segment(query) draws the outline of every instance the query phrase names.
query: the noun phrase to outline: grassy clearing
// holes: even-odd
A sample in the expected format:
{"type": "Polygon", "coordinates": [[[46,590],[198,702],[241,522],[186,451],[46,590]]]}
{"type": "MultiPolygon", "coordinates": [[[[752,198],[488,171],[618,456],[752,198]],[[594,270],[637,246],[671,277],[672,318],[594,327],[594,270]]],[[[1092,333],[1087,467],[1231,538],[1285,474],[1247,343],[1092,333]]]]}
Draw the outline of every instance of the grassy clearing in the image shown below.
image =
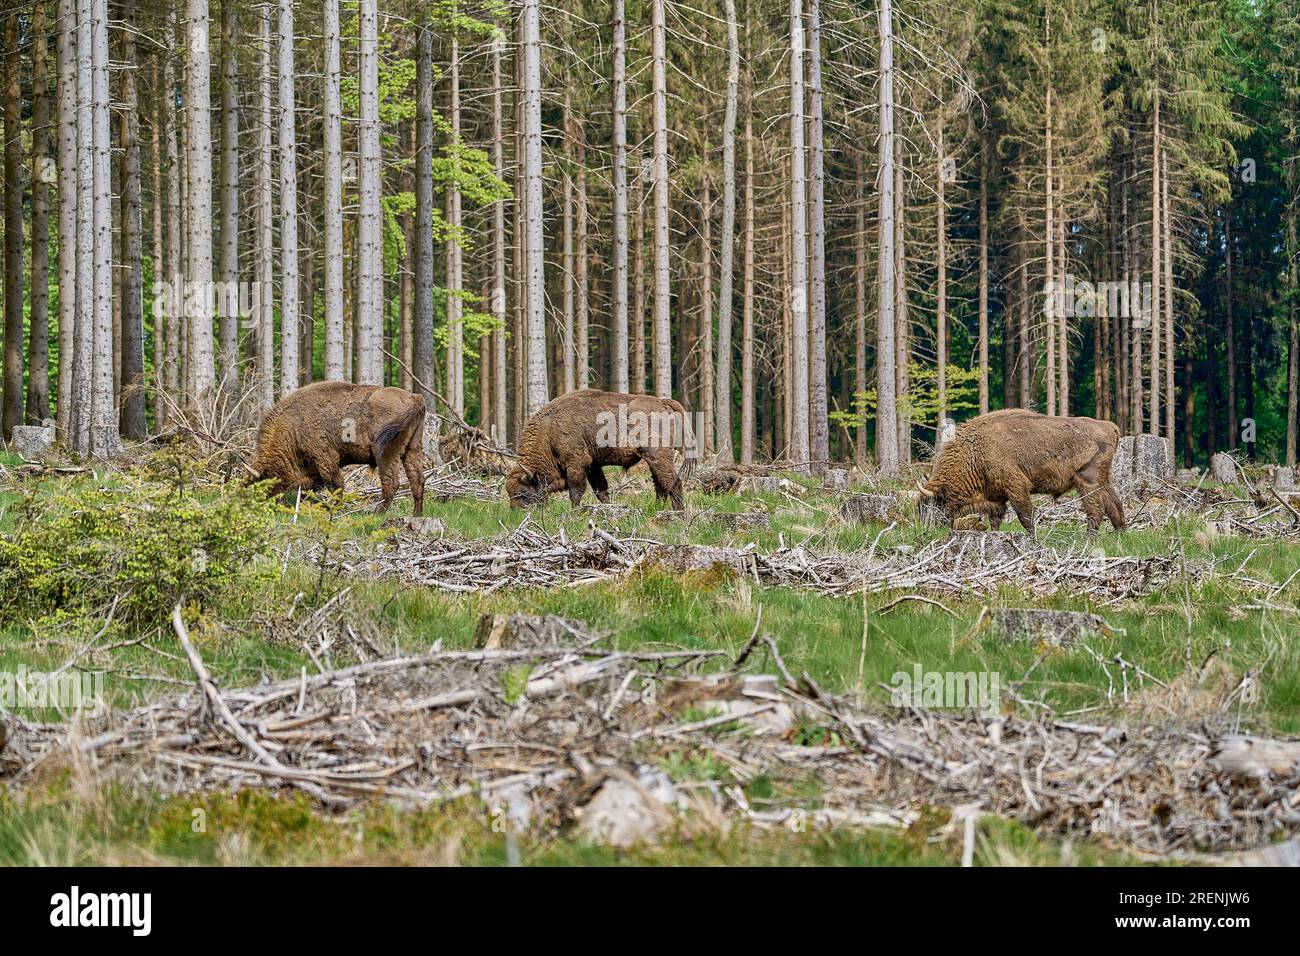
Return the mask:
{"type": "MultiPolygon", "coordinates": [[[[737,652],[752,632],[761,606],[762,629],[774,637],[787,664],[834,691],[857,691],[882,710],[889,704],[884,685],[900,670],[993,671],[1024,700],[1087,720],[1189,721],[1250,669],[1260,676],[1260,698],[1240,709],[1241,727],[1279,734],[1300,733],[1300,652],[1293,641],[1294,617],[1240,608],[1252,600],[1230,581],[1168,587],[1116,610],[1093,607],[1085,595],[1060,594],[1044,602],[1020,594],[1013,581],[987,601],[941,598],[947,609],[909,600],[885,610],[898,594],[844,598],[760,585],[718,569],[681,575],[650,567],[619,581],[572,589],[499,591],[491,596],[451,594],[383,581],[348,580],[282,556],[292,540],[379,542],[392,533],[380,518],[348,504],[334,510],[306,501],[296,513],[280,508],[262,546],[249,551],[253,585],[223,589],[186,614],[211,673],[224,686],[250,685],[317,667],[305,648],[288,640],[290,614],[300,616],[350,585],[350,610],[384,646],[399,650],[470,646],[477,617],[488,612],[556,613],[586,621],[620,647],[700,647],[737,652]],[[1091,644],[1101,658],[1124,657],[1171,687],[1121,685],[1086,651],[1007,646],[974,626],[984,603],[1098,611],[1119,633],[1091,644]]],[[[498,863],[505,859],[504,838],[490,829],[478,804],[402,814],[382,807],[340,819],[317,813],[298,800],[249,795],[166,801],[109,791],[65,800],[68,784],[57,783],[0,798],[0,862],[318,862],[322,861],[498,863]],[[204,809],[210,824],[205,835],[190,830],[192,810],[204,809]]],[[[102,672],[111,704],[129,707],[192,679],[159,607],[128,624],[115,622],[92,647],[93,629],[12,606],[0,620],[0,671],[55,669],[80,653],[79,667],[102,672]]],[[[729,835],[689,836],[628,855],[563,840],[524,845],[523,858],[528,863],[953,863],[961,849],[950,838],[901,833],[753,833],[733,830],[729,835]]],[[[705,515],[661,524],[653,519],[663,508],[648,491],[623,491],[615,500],[641,509],[640,516],[616,523],[619,532],[679,543],[754,545],[762,551],[799,543],[822,550],[923,545],[946,532],[923,526],[908,514],[898,528],[845,525],[836,516],[839,498],[809,488],[804,495],[688,496],[688,507],[727,512],[765,508],[773,516],[771,529],[731,532],[705,515]]],[[[1054,526],[1039,533],[1052,547],[1095,547],[1110,555],[1180,555],[1190,562],[1213,558],[1279,588],[1274,603],[1295,605],[1300,551],[1291,544],[1209,535],[1199,521],[1186,520],[1157,531],[1133,531],[1087,539],[1081,527],[1054,526]]],[[[137,476],[98,475],[34,480],[0,491],[0,532],[11,538],[23,520],[52,520],[57,512],[76,510],[79,493],[108,487],[128,496],[140,493],[137,476]]],[[[428,506],[452,538],[492,537],[515,528],[525,515],[499,502],[457,500],[428,506]]],[[[1010,825],[988,821],[980,861],[1060,863],[1062,847],[1010,825]]],[[[526,519],[550,532],[581,536],[589,519],[557,499],[526,519]]],[[[224,492],[166,467],[142,470],[183,500],[209,501],[224,492]]],[[[1099,862],[1094,851],[1075,847],[1077,862],[1099,862]]],[[[88,617],[102,623],[107,607],[88,617]]]]}

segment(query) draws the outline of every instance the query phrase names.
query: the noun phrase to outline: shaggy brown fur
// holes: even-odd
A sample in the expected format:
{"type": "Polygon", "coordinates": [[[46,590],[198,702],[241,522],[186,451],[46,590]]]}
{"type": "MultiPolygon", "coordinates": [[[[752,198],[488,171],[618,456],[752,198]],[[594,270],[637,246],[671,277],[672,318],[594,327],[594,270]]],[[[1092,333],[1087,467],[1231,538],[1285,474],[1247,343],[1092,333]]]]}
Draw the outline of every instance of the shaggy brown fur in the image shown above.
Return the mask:
{"type": "Polygon", "coordinates": [[[519,462],[507,477],[505,488],[512,506],[518,507],[540,503],[551,493],[567,490],[575,508],[581,500],[589,482],[600,502],[609,502],[608,485],[602,470],[604,466],[621,466],[626,470],[644,459],[649,468],[658,498],[671,498],[674,508],[682,509],[682,478],[690,475],[695,459],[687,453],[680,474],[675,469],[674,444],[690,448],[694,442],[687,411],[676,401],[647,396],[584,389],[559,397],[542,408],[527,423],[520,446],[519,462]],[[647,435],[634,432],[638,421],[671,422],[664,413],[672,414],[680,424],[671,437],[656,429],[647,435]],[[610,441],[618,437],[647,440],[626,446],[610,441]],[[627,424],[627,435],[616,434],[620,413],[627,424]],[[641,419],[638,414],[659,418],[641,419]]]}
{"type": "Polygon", "coordinates": [[[1026,530],[1033,531],[1033,494],[1051,494],[1055,499],[1074,489],[1080,493],[1090,532],[1095,532],[1105,516],[1117,530],[1126,526],[1123,510],[1110,479],[1111,466],[1120,435],[1116,424],[1084,417],[1049,417],[1020,408],[984,414],[960,426],[953,438],[944,445],[930,481],[921,487],[922,494],[942,509],[950,524],[967,515],[985,515],[998,527],[1009,503],[1026,530]]]}
{"type": "Polygon", "coordinates": [[[259,480],[275,478],[274,493],[342,487],[342,466],[364,464],[378,469],[382,490],[381,512],[388,509],[399,485],[399,464],[403,466],[410,484],[416,517],[422,514],[424,491],[423,435],[426,410],[425,398],[398,388],[330,381],[311,384],[292,393],[266,413],[259,431],[253,469],[259,480]]]}

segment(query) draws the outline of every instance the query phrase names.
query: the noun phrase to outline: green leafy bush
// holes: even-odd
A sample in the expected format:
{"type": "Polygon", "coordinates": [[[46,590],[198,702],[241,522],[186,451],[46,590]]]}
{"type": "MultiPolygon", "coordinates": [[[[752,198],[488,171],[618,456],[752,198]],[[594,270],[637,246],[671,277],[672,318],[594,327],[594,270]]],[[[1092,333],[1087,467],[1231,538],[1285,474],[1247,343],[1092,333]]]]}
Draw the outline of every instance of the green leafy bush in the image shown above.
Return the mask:
{"type": "Polygon", "coordinates": [[[173,485],[135,481],[106,488],[79,484],[50,495],[26,498],[19,506],[16,529],[0,539],[0,610],[7,616],[56,625],[90,617],[101,621],[115,602],[114,621],[129,628],[163,623],[175,602],[182,599],[200,609],[275,572],[274,563],[257,561],[270,552],[272,525],[278,506],[267,500],[264,490],[235,483],[198,495],[173,485]]]}

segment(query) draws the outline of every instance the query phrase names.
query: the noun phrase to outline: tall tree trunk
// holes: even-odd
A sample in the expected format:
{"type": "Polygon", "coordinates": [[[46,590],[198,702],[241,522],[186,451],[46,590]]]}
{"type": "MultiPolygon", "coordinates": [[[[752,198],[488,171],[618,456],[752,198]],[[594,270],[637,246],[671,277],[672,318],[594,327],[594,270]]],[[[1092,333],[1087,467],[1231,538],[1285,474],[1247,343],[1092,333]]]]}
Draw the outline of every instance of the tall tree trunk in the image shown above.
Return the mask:
{"type": "MultiPolygon", "coordinates": [[[[1058,405],[1057,414],[1064,417],[1070,415],[1070,385],[1068,345],[1070,336],[1068,311],[1060,307],[1057,311],[1057,331],[1056,340],[1058,352],[1057,362],[1058,380],[1058,405]]],[[[1068,227],[1060,192],[1058,187],[1058,208],[1056,239],[1056,256],[1061,287],[1064,289],[1067,281],[1068,269],[1066,256],[1065,237],[1068,227]]]]}
{"type": "Polygon", "coordinates": [[[70,429],[73,449],[83,456],[91,452],[91,426],[93,418],[93,361],[95,318],[94,281],[94,228],[95,224],[92,53],[93,40],[92,17],[93,0],[78,0],[75,73],[77,80],[77,158],[76,325],[72,380],[72,424],[70,429]]]}
{"type": "Polygon", "coordinates": [[[638,151],[634,180],[636,184],[633,201],[632,251],[633,259],[633,300],[630,320],[633,328],[632,366],[630,380],[631,391],[642,395],[646,390],[646,364],[644,246],[644,191],[645,176],[643,154],[638,151]]]}
{"type": "Polygon", "coordinates": [[[791,154],[791,358],[793,369],[790,400],[792,433],[789,454],[795,471],[808,472],[810,459],[809,428],[808,276],[807,203],[806,189],[804,57],[805,45],[801,0],[790,0],[790,88],[791,111],[790,130],[791,154]]]}
{"type": "Polygon", "coordinates": [[[666,34],[664,0],[651,0],[652,10],[653,167],[654,181],[654,216],[653,239],[654,285],[653,324],[654,352],[654,389],[657,396],[667,398],[672,396],[672,379],[670,325],[669,196],[666,103],[666,34]]]}
{"type": "Polygon", "coordinates": [[[59,294],[59,339],[57,405],[57,432],[63,442],[72,448],[73,364],[77,315],[77,217],[78,213],[77,150],[76,0],[59,0],[56,45],[58,71],[57,90],[58,94],[59,294]]]}
{"type": "MultiPolygon", "coordinates": [[[[1045,192],[1045,287],[1047,294],[1045,301],[1046,349],[1046,411],[1048,415],[1057,415],[1056,325],[1057,319],[1057,305],[1061,300],[1057,286],[1054,239],[1055,231],[1055,208],[1053,156],[1053,86],[1049,71],[1045,94],[1045,145],[1044,149],[1046,173],[1045,192]]],[[[1044,20],[1045,46],[1048,50],[1048,68],[1050,72],[1050,21],[1050,5],[1044,20]]]]}
{"type": "MultiPolygon", "coordinates": [[[[298,246],[296,114],[295,94],[294,37],[295,30],[293,0],[279,0],[278,71],[279,117],[280,233],[281,288],[280,297],[280,345],[281,367],[280,393],[283,398],[298,387],[298,337],[300,320],[298,246]]],[[[363,89],[365,70],[363,65],[363,89]]]]}
{"type": "Polygon", "coordinates": [[[1150,335],[1149,424],[1151,435],[1161,434],[1161,392],[1164,384],[1161,375],[1161,346],[1163,321],[1161,252],[1162,248],[1161,213],[1161,180],[1160,159],[1161,139],[1160,94],[1158,86],[1154,94],[1152,129],[1152,188],[1151,197],[1152,219],[1151,233],[1152,289],[1152,305],[1150,335]]]}
{"type": "Polygon", "coordinates": [[[755,208],[753,111],[751,97],[747,95],[745,122],[745,177],[744,194],[745,212],[742,305],[741,394],[741,464],[753,464],[755,446],[755,403],[756,385],[754,375],[755,332],[754,325],[755,263],[755,208]]]}
{"type": "Polygon", "coordinates": [[[222,0],[222,121],[221,164],[221,231],[220,274],[224,294],[219,297],[222,307],[219,314],[218,333],[218,371],[223,392],[230,397],[237,388],[239,300],[237,292],[239,277],[239,226],[238,203],[239,190],[238,55],[238,13],[235,0],[222,0]]]}
{"type": "Polygon", "coordinates": [[[212,288],[212,189],[209,19],[207,0],[188,0],[188,53],[186,59],[186,111],[188,126],[187,166],[189,191],[187,196],[189,276],[187,303],[187,381],[190,399],[197,404],[207,400],[215,380],[212,327],[207,292],[212,288]]]}
{"type": "MultiPolygon", "coordinates": [[[[522,23],[524,51],[524,109],[527,282],[526,306],[528,330],[528,402],[527,411],[530,416],[547,403],[549,394],[546,352],[541,105],[541,86],[539,0],[523,0],[522,23]]],[[[666,202],[666,167],[664,197],[666,202]]]]}
{"type": "Polygon", "coordinates": [[[279,394],[281,398],[298,388],[298,337],[300,308],[298,282],[298,120],[296,116],[294,58],[294,0],[279,0],[279,55],[277,60],[279,88],[279,394]]]}
{"type": "Polygon", "coordinates": [[[714,404],[713,343],[712,237],[711,232],[712,198],[709,182],[706,177],[703,187],[701,207],[701,299],[699,317],[699,337],[697,353],[699,357],[700,378],[699,389],[700,400],[698,406],[703,418],[701,433],[698,437],[703,451],[710,452],[713,447],[714,404]]]}
{"type": "Polygon", "coordinates": [[[732,431],[732,321],[734,301],[733,286],[736,193],[735,184],[735,139],[740,63],[740,52],[735,0],[724,0],[728,37],[728,60],[727,89],[723,133],[723,197],[719,287],[715,409],[716,423],[715,444],[718,460],[723,463],[734,462],[732,431]]]}
{"type": "Polygon", "coordinates": [[[936,383],[937,405],[935,450],[938,454],[947,408],[947,369],[948,347],[947,288],[947,241],[945,143],[943,118],[939,116],[937,141],[938,145],[937,218],[936,228],[937,242],[936,357],[936,383]]]}
{"type": "Polygon", "coordinates": [[[10,441],[13,427],[23,424],[24,383],[23,232],[23,200],[21,142],[21,62],[19,46],[18,9],[12,8],[4,17],[2,51],[5,76],[3,117],[4,121],[4,358],[3,381],[3,437],[10,441]]]}
{"type": "Polygon", "coordinates": [[[625,0],[613,0],[613,132],[613,272],[611,280],[611,307],[613,315],[612,391],[623,392],[629,391],[628,350],[628,212],[626,101],[626,21],[625,0]]]}
{"type": "Polygon", "coordinates": [[[33,161],[31,207],[32,211],[31,294],[26,417],[29,424],[41,424],[50,414],[49,371],[49,186],[56,181],[56,169],[49,156],[51,111],[48,69],[48,29],[45,0],[40,0],[34,6],[32,16],[32,143],[33,161]]]}
{"type": "Polygon", "coordinates": [[[1169,198],[1168,154],[1166,149],[1161,150],[1161,186],[1163,249],[1162,259],[1164,275],[1164,343],[1165,403],[1166,416],[1164,434],[1171,446],[1171,453],[1175,447],[1175,413],[1176,405],[1175,382],[1174,289],[1173,281],[1172,240],[1172,228],[1169,198]]]}
{"type": "Polygon", "coordinates": [[[1237,394],[1236,324],[1234,311],[1235,287],[1233,278],[1234,238],[1232,226],[1233,208],[1230,203],[1225,212],[1224,231],[1225,238],[1226,282],[1225,298],[1227,331],[1226,338],[1226,364],[1228,447],[1232,451],[1237,448],[1239,429],[1237,394]]]}
{"type": "Polygon", "coordinates": [[[433,401],[432,390],[435,381],[433,313],[434,271],[433,250],[434,201],[433,162],[433,25],[427,20],[421,20],[417,29],[416,134],[417,139],[415,213],[415,272],[413,349],[415,386],[431,406],[433,401]]]}
{"type": "MultiPolygon", "coordinates": [[[[345,379],[344,345],[342,168],[341,170],[340,35],[339,0],[324,0],[324,39],[325,43],[323,105],[324,221],[325,315],[325,360],[324,373],[327,380],[345,379]]],[[[417,82],[417,103],[432,92],[417,82]]],[[[417,238],[415,253],[417,257],[419,242],[417,238]]],[[[423,24],[416,29],[423,32],[423,24]]]]}
{"type": "Polygon", "coordinates": [[[895,133],[892,0],[879,0],[879,25],[880,41],[879,64],[879,210],[877,292],[877,346],[876,377],[877,381],[876,444],[877,469],[882,476],[895,476],[899,471],[898,414],[896,400],[895,271],[895,252],[894,141],[895,133]]]}
{"type": "Polygon", "coordinates": [[[911,330],[908,297],[906,239],[906,197],[902,157],[904,137],[894,136],[894,195],[895,209],[893,221],[895,233],[894,248],[895,344],[896,348],[895,371],[895,394],[903,405],[898,414],[898,450],[900,465],[910,464],[912,455],[911,442],[912,414],[910,400],[910,386],[911,330]]]}
{"type": "Polygon", "coordinates": [[[866,265],[867,254],[866,241],[866,208],[864,192],[864,169],[863,154],[858,152],[855,162],[855,194],[854,198],[855,218],[854,244],[855,250],[855,347],[854,358],[855,376],[853,400],[848,409],[862,416],[856,429],[855,448],[855,462],[861,469],[866,467],[868,459],[866,413],[859,403],[865,398],[868,386],[866,363],[866,265]]]}
{"type": "MultiPolygon", "coordinates": [[[[166,363],[165,382],[169,403],[182,403],[180,365],[182,330],[184,315],[184,286],[187,273],[183,254],[184,236],[183,210],[185,201],[183,194],[184,168],[180,152],[181,130],[174,108],[177,91],[180,87],[179,62],[176,40],[179,30],[179,15],[174,13],[166,30],[167,74],[167,102],[164,107],[168,176],[168,203],[167,262],[166,277],[171,284],[172,296],[166,317],[166,363]]],[[[267,116],[268,136],[270,124],[267,116]]]]}
{"type": "Polygon", "coordinates": [[[134,31],[137,25],[136,0],[124,0],[121,6],[124,25],[121,31],[122,54],[125,66],[121,73],[121,100],[119,144],[122,151],[121,175],[121,245],[126,273],[122,286],[123,296],[121,312],[121,380],[120,429],[123,436],[139,441],[147,435],[146,394],[144,375],[143,272],[140,152],[136,49],[134,31]]]}
{"type": "MultiPolygon", "coordinates": [[[[1300,279],[1296,276],[1300,266],[1300,247],[1297,242],[1297,206],[1300,202],[1300,195],[1297,191],[1297,165],[1300,161],[1296,156],[1300,149],[1300,138],[1297,134],[1296,120],[1293,115],[1290,125],[1291,158],[1287,170],[1286,245],[1289,330],[1288,355],[1288,395],[1285,464],[1294,468],[1297,462],[1298,414],[1297,410],[1300,405],[1300,279]]],[[[1190,431],[1191,419],[1187,416],[1184,427],[1190,431]]]]}
{"type": "MultiPolygon", "coordinates": [[[[491,407],[493,412],[492,437],[499,445],[507,441],[507,329],[505,199],[495,204],[493,210],[493,282],[491,306],[496,325],[492,337],[492,365],[493,371],[491,407]]],[[[504,41],[494,40],[492,48],[493,80],[493,154],[494,170],[498,178],[505,180],[501,53],[504,41]]]]}
{"type": "MultiPolygon", "coordinates": [[[[457,415],[464,416],[463,382],[464,378],[462,305],[463,265],[459,235],[462,204],[459,187],[454,177],[446,188],[447,218],[451,235],[445,246],[448,291],[446,312],[447,334],[446,398],[457,415]]],[[[459,44],[454,32],[451,39],[450,72],[450,86],[451,140],[458,147],[460,139],[460,123],[459,44]]],[[[376,241],[379,241],[378,224],[378,204],[376,196],[376,241]]]]}
{"type": "Polygon", "coordinates": [[[577,169],[575,214],[576,220],[575,264],[576,306],[576,368],[575,377],[578,389],[590,388],[590,326],[588,224],[589,219],[585,138],[585,125],[579,118],[576,122],[575,155],[577,169]]]}
{"type": "Polygon", "coordinates": [[[275,402],[274,337],[273,158],[273,83],[271,63],[273,9],[268,5],[261,10],[259,17],[259,39],[258,160],[256,182],[256,204],[254,258],[256,353],[256,376],[260,405],[268,408],[275,402]]]}
{"type": "MultiPolygon", "coordinates": [[[[112,182],[111,169],[108,10],[107,0],[92,0],[91,73],[94,231],[93,240],[94,288],[92,382],[91,452],[102,458],[115,458],[121,451],[113,389],[114,343],[112,307],[112,182]]],[[[195,24],[207,24],[191,10],[191,18],[195,24]]],[[[192,7],[201,0],[190,0],[192,7]]]]}
{"type": "Polygon", "coordinates": [[[564,161],[562,176],[562,309],[563,321],[560,347],[562,355],[562,392],[567,393],[577,389],[576,368],[575,281],[574,162],[574,145],[573,122],[570,94],[566,93],[562,113],[564,161]]]}
{"type": "MultiPolygon", "coordinates": [[[[979,414],[986,414],[990,409],[989,387],[989,244],[988,193],[989,179],[988,142],[985,136],[980,137],[980,151],[979,217],[978,316],[979,414]]],[[[1004,377],[1009,376],[1009,367],[1004,363],[1004,377]]]]}
{"type": "Polygon", "coordinates": [[[808,0],[808,44],[809,52],[808,75],[810,149],[809,153],[810,217],[809,235],[811,263],[808,344],[810,355],[809,453],[813,474],[824,474],[829,458],[829,419],[827,369],[827,310],[826,293],[824,137],[819,0],[808,0]]]}

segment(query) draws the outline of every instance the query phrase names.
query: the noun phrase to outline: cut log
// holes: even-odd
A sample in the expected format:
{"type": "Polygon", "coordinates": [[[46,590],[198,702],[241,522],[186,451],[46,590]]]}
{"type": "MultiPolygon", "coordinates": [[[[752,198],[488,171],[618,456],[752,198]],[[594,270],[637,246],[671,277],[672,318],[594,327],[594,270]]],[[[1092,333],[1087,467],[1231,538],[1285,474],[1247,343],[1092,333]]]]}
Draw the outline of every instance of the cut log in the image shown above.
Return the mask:
{"type": "Polygon", "coordinates": [[[1024,608],[988,608],[982,615],[982,624],[1006,643],[1024,643],[1057,647],[1070,647],[1080,640],[1099,635],[1110,636],[1114,632],[1100,616],[1085,612],[1024,608]]]}
{"type": "Polygon", "coordinates": [[[591,636],[583,622],[551,615],[501,614],[485,614],[479,618],[475,635],[475,646],[485,650],[514,649],[573,645],[589,640],[591,636]]]}

